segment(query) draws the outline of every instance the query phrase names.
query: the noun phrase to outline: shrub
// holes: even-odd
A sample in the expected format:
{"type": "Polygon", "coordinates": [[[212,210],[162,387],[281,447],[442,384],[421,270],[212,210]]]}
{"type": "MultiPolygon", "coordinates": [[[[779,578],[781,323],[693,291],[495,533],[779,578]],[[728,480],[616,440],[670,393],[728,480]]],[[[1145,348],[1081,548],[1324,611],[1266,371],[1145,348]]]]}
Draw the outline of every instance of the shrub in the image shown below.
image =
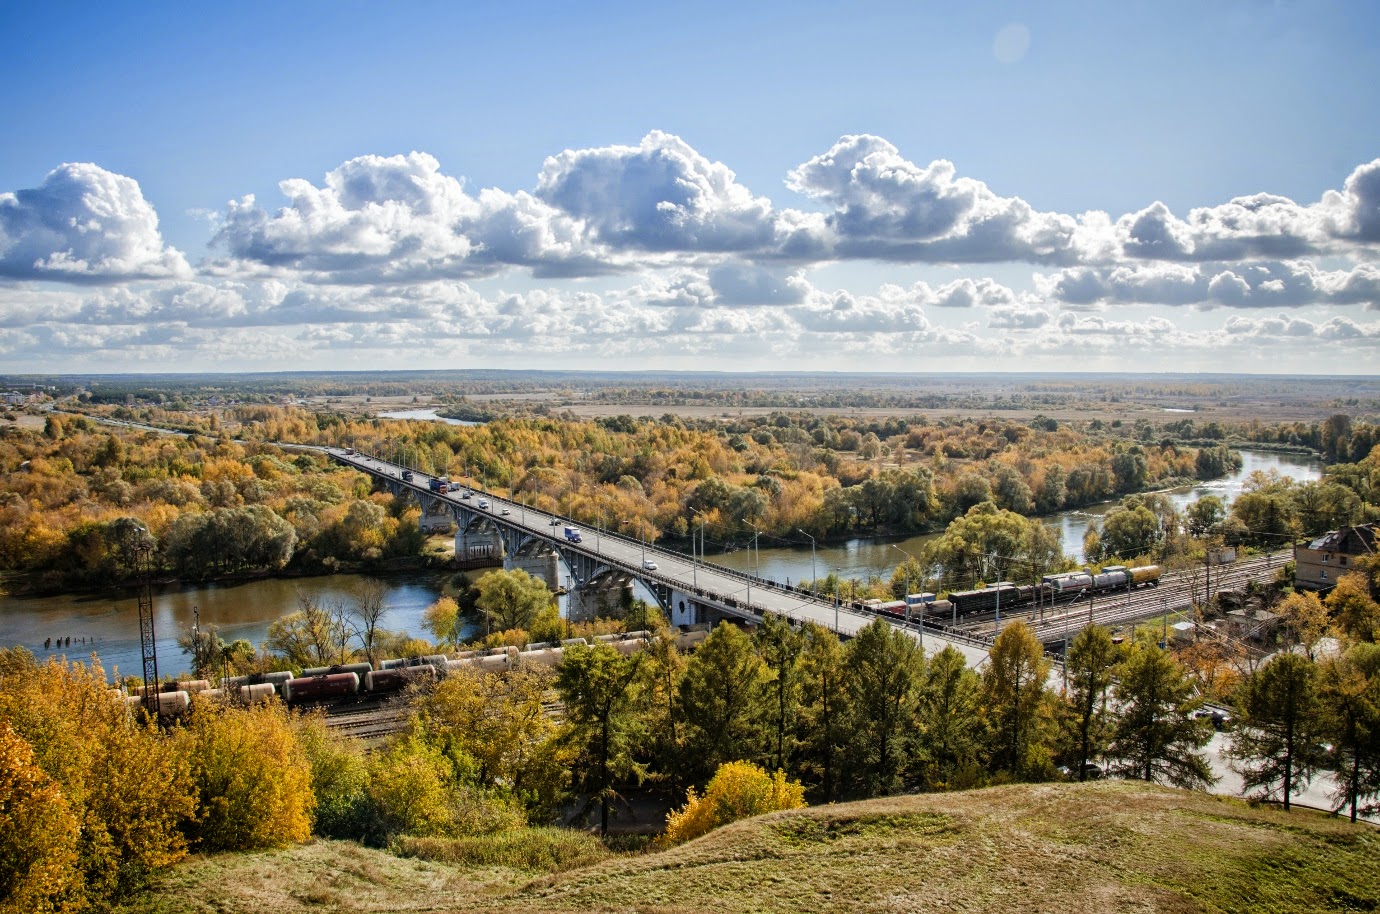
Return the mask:
{"type": "Polygon", "coordinates": [[[296,734],[291,713],[277,701],[244,708],[221,707],[198,701],[187,729],[178,737],[184,756],[190,760],[198,810],[188,826],[189,835],[204,850],[243,850],[283,846],[310,838],[314,805],[311,765],[296,734]]]}
{"type": "Polygon", "coordinates": [[[84,900],[78,862],[78,823],[59,787],[36,765],[32,748],[6,724],[0,724],[0,914],[42,914],[80,909],[84,900]]]}
{"type": "Polygon", "coordinates": [[[113,899],[139,886],[150,871],[173,863],[185,856],[186,844],[179,827],[194,809],[188,787],[187,764],[170,740],[163,738],[154,727],[136,723],[119,697],[110,695],[102,668],[48,661],[40,666],[24,649],[0,650],[0,716],[32,749],[34,763],[57,786],[79,824],[78,867],[87,899],[96,904],[113,899]]]}
{"type": "Polygon", "coordinates": [[[738,761],[721,765],[700,796],[692,788],[687,791],[687,804],[669,815],[662,841],[664,845],[678,844],[703,835],[713,829],[737,820],[770,812],[805,807],[804,788],[798,781],[788,780],[783,771],[770,775],[763,769],[750,763],[738,761]]]}
{"type": "Polygon", "coordinates": [[[369,810],[369,768],[361,745],[357,740],[330,730],[320,714],[300,718],[298,725],[298,738],[310,766],[312,791],[315,801],[315,833],[327,837],[347,839],[363,837],[368,826],[369,810]]]}

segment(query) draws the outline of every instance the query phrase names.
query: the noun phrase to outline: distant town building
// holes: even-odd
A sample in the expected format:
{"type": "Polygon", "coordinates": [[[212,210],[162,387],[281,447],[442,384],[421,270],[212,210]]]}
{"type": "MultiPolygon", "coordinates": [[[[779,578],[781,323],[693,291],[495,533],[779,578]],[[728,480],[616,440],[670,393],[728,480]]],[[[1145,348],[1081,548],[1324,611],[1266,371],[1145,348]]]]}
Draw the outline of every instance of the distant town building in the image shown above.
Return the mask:
{"type": "Polygon", "coordinates": [[[1348,572],[1355,557],[1375,554],[1378,528],[1376,524],[1362,524],[1328,532],[1304,546],[1296,545],[1294,550],[1296,586],[1303,589],[1326,590],[1334,586],[1340,576],[1348,572]]]}

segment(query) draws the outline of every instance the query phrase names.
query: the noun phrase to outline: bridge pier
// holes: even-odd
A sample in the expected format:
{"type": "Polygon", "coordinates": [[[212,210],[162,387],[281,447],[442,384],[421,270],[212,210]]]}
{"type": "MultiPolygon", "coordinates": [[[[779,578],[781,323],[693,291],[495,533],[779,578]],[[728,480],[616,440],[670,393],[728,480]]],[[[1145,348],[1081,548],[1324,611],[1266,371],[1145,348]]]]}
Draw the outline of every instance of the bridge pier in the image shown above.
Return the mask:
{"type": "Polygon", "coordinates": [[[455,535],[455,554],[457,559],[500,558],[505,556],[503,541],[498,532],[492,528],[466,530],[462,528],[455,535]]]}
{"type": "Polygon", "coordinates": [[[543,579],[550,590],[554,592],[559,589],[559,564],[557,554],[550,549],[542,552],[514,555],[510,553],[504,555],[504,570],[524,570],[533,577],[543,579]]]}
{"type": "Polygon", "coordinates": [[[568,597],[568,617],[570,621],[591,621],[600,616],[616,615],[631,597],[632,582],[629,576],[608,574],[600,576],[594,580],[572,588],[568,597]]]}

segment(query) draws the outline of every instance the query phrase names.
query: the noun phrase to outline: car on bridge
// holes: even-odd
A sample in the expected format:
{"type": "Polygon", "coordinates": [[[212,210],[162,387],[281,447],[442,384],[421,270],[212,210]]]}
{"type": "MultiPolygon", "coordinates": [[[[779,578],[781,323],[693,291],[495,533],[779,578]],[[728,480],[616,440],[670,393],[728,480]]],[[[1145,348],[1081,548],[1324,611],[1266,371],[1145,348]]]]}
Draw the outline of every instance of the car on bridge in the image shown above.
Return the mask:
{"type": "Polygon", "coordinates": [[[507,516],[511,514],[510,508],[505,507],[500,510],[500,516],[507,516]]]}
{"type": "Polygon", "coordinates": [[[487,510],[490,506],[489,500],[481,498],[477,503],[477,506],[481,509],[487,510]]]}
{"type": "Polygon", "coordinates": [[[641,566],[646,570],[658,570],[658,565],[654,560],[650,559],[644,559],[641,566]]]}

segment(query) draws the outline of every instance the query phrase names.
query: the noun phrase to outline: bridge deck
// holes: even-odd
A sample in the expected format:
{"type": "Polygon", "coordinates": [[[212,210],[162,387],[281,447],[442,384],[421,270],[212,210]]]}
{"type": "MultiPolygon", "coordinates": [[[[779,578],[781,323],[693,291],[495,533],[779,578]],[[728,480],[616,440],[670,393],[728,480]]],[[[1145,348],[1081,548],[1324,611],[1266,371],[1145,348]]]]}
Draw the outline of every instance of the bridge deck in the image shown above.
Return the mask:
{"type": "MultiPolygon", "coordinates": [[[[457,491],[442,495],[429,491],[430,476],[415,470],[411,482],[401,479],[402,466],[366,454],[348,454],[342,448],[325,448],[333,459],[376,477],[485,516],[494,524],[522,531],[531,536],[548,540],[564,551],[576,553],[620,569],[649,585],[664,584],[715,608],[747,619],[769,612],[797,623],[810,621],[850,638],[876,617],[822,599],[673,551],[604,531],[591,530],[570,519],[540,511],[470,485],[475,496],[465,501],[457,491]],[[583,535],[580,543],[565,542],[563,531],[565,525],[579,526],[583,535]],[[478,509],[478,497],[489,499],[489,509],[478,509]],[[644,559],[656,563],[656,570],[644,568],[644,559]]],[[[951,646],[961,652],[970,665],[976,667],[989,656],[985,642],[897,621],[893,627],[920,641],[929,654],[951,646]]]]}

